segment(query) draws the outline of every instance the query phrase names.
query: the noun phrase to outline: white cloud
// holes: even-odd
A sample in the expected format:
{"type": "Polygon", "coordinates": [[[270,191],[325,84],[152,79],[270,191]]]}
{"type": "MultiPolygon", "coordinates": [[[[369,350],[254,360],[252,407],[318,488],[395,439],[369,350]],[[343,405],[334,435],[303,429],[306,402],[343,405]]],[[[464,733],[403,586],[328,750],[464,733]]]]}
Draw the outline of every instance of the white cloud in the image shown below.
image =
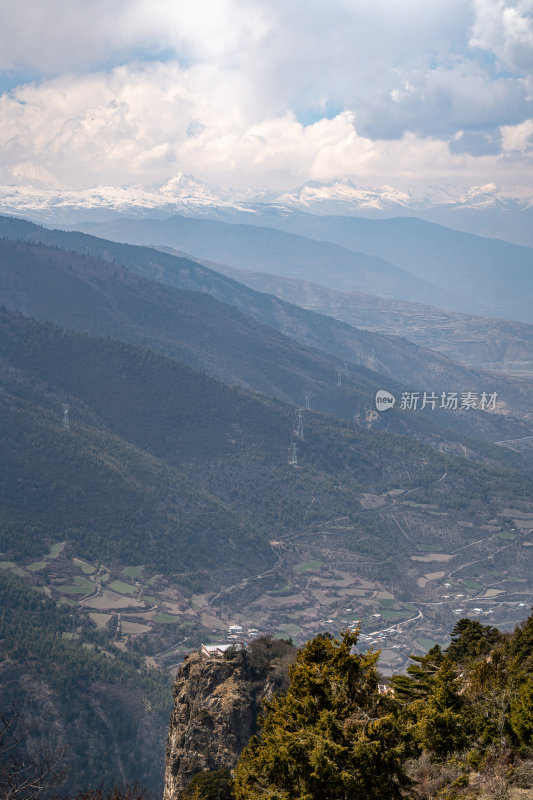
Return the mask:
{"type": "Polygon", "coordinates": [[[261,3],[245,0],[114,0],[34,0],[19,0],[0,11],[0,69],[32,69],[47,75],[70,71],[84,72],[100,61],[121,61],[135,54],[153,54],[172,48],[181,63],[229,60],[247,51],[268,29],[268,21],[261,3]]]}
{"type": "Polygon", "coordinates": [[[533,67],[533,0],[473,0],[476,16],[471,38],[470,45],[492,53],[506,66],[521,73],[529,73],[533,67]]]}
{"type": "Polygon", "coordinates": [[[506,126],[502,128],[502,138],[503,150],[505,154],[510,156],[515,155],[526,154],[533,155],[533,119],[529,119],[518,125],[512,126],[506,126]]]}
{"type": "Polygon", "coordinates": [[[357,0],[290,0],[105,0],[20,0],[0,26],[0,69],[36,69],[36,80],[0,97],[0,165],[36,163],[67,185],[162,180],[181,169],[228,184],[249,182],[282,186],[311,177],[325,179],[343,176],[378,176],[453,175],[465,169],[485,182],[481,171],[511,169],[529,150],[508,144],[519,139],[518,128],[533,116],[530,87],[525,71],[531,57],[533,0],[357,0]],[[505,68],[504,73],[484,54],[493,54],[505,68]]]}

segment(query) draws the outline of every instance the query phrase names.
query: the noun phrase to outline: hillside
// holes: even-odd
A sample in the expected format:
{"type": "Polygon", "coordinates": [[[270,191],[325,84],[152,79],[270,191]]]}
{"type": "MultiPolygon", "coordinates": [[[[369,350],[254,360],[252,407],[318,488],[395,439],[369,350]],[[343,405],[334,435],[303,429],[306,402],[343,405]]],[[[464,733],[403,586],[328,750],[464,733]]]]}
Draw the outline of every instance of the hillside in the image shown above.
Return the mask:
{"type": "MultiPolygon", "coordinates": [[[[253,223],[315,240],[320,246],[325,242],[382,259],[437,288],[432,297],[424,299],[413,293],[402,297],[394,295],[398,299],[423,302],[459,312],[532,323],[533,319],[527,299],[531,290],[531,269],[533,254],[532,248],[492,238],[486,238],[413,217],[397,217],[389,219],[370,219],[362,217],[318,215],[259,207],[253,215],[253,223]]],[[[232,222],[240,221],[245,227],[250,223],[249,214],[232,215],[232,222]]],[[[324,284],[332,289],[339,289],[333,274],[324,284]]],[[[268,268],[260,271],[288,275],[278,269],[268,268]]],[[[323,284],[309,273],[304,279],[323,284]]],[[[387,294],[371,288],[370,294],[387,294]]],[[[228,262],[232,266],[246,267],[228,262]]]]}
{"type": "Polygon", "coordinates": [[[433,350],[471,369],[505,373],[505,375],[529,381],[533,379],[533,326],[522,323],[456,313],[423,304],[395,300],[368,294],[339,292],[314,283],[263,273],[219,267],[226,274],[256,290],[274,295],[285,301],[319,313],[331,316],[355,327],[374,332],[403,337],[422,348],[433,350]]]}
{"type": "MultiPolygon", "coordinates": [[[[45,239],[82,253],[83,257],[42,248],[3,243],[0,249],[0,279],[8,305],[24,312],[93,333],[109,335],[167,353],[220,378],[272,394],[301,406],[306,393],[312,396],[312,406],[347,419],[368,417],[374,403],[375,391],[385,385],[392,391],[410,390],[495,392],[494,378],[468,370],[435,353],[418,348],[402,339],[359,331],[332,318],[313,313],[252,290],[197,263],[149,249],[115,244],[81,234],[48,231],[26,222],[2,218],[0,231],[12,238],[45,239]],[[305,349],[273,332],[272,328],[299,342],[305,349]],[[153,283],[136,279],[131,273],[150,278],[153,283]],[[227,308],[228,304],[245,314],[247,319],[227,308]],[[339,367],[345,373],[337,390],[339,367]],[[227,305],[223,306],[209,300],[206,293],[227,305]],[[107,263],[88,258],[89,251],[107,263]],[[159,283],[181,291],[164,291],[159,283]],[[118,265],[126,265],[129,277],[118,265]],[[335,356],[334,362],[323,353],[335,356]]],[[[460,415],[443,414],[436,410],[429,420],[444,428],[453,428],[462,436],[477,436],[494,441],[513,439],[530,435],[530,428],[521,422],[472,413],[460,415]]],[[[522,419],[530,412],[530,387],[508,382],[497,386],[503,411],[522,419]]],[[[398,418],[370,413],[369,425],[408,433],[425,432],[428,420],[398,418]]]]}
{"type": "Polygon", "coordinates": [[[460,572],[458,587],[471,581],[469,564],[487,560],[482,586],[499,619],[514,619],[517,601],[529,593],[530,480],[509,467],[518,458],[499,448],[474,462],[437,452],[409,438],[370,430],[310,411],[303,415],[303,437],[298,435],[295,409],[275,400],[231,388],[161,355],[110,340],[72,333],[4,311],[1,322],[3,469],[5,475],[1,546],[5,559],[26,575],[31,564],[57,597],[62,582],[81,597],[95,594],[98,607],[129,608],[139,634],[155,632],[158,638],[141,645],[147,656],[171,646],[169,658],[184,650],[183,637],[223,628],[234,613],[245,614],[250,626],[277,632],[287,626],[298,639],[320,628],[324,619],[348,620],[359,614],[386,613],[388,619],[413,618],[413,600],[429,604],[415,626],[440,630],[451,618],[454,598],[432,608],[431,601],[449,574],[460,572]],[[78,585],[64,565],[53,572],[44,555],[57,541],[67,541],[67,556],[88,562],[88,576],[78,585]],[[153,619],[178,626],[170,642],[153,619]],[[492,595],[491,583],[508,580],[509,605],[503,588],[492,595]],[[361,599],[360,611],[343,613],[343,605],[353,608],[352,591],[361,599]],[[69,403],[70,430],[63,428],[63,403],[69,403]],[[295,442],[297,465],[288,463],[288,447],[295,442]],[[136,579],[124,584],[123,569],[133,569],[136,579]],[[99,579],[101,562],[106,564],[107,581],[99,579]],[[199,595],[191,607],[191,590],[199,595]]]}
{"type": "MultiPolygon", "coordinates": [[[[239,268],[267,272],[311,280],[344,291],[365,291],[405,299],[411,297],[423,302],[433,302],[437,292],[436,287],[423,277],[414,278],[408,270],[400,269],[384,259],[372,256],[325,241],[319,241],[271,228],[244,224],[236,224],[201,218],[191,218],[177,215],[165,220],[155,219],[119,219],[103,223],[90,222],[77,225],[77,229],[96,236],[130,244],[171,246],[201,259],[205,259],[239,268]]],[[[453,292],[441,292],[440,297],[452,300],[453,292]]]]}
{"type": "MultiPolygon", "coordinates": [[[[169,680],[157,670],[146,668],[142,658],[132,653],[125,653],[113,646],[113,637],[103,630],[96,630],[88,614],[67,602],[58,604],[36,589],[28,580],[14,574],[1,561],[0,576],[0,644],[0,693],[2,697],[2,714],[9,720],[12,708],[17,716],[19,733],[29,732],[22,743],[27,762],[47,754],[54,759],[61,755],[57,768],[66,775],[57,791],[73,793],[101,783],[108,787],[125,779],[139,780],[155,792],[159,790],[162,782],[164,739],[169,710],[170,691],[169,680]]],[[[0,765],[5,766],[5,741],[1,741],[0,765]]]]}
{"type": "Polygon", "coordinates": [[[312,397],[314,408],[351,419],[355,408],[361,410],[371,402],[377,388],[377,376],[366,370],[360,370],[350,381],[346,375],[341,391],[334,391],[338,370],[344,370],[343,360],[302,345],[205,293],[170,286],[143,278],[115,264],[47,246],[2,240],[0,244],[0,287],[4,304],[8,307],[42,320],[49,319],[65,327],[141,345],[179,360],[224,381],[268,394],[298,405],[305,405],[305,393],[312,397]]]}

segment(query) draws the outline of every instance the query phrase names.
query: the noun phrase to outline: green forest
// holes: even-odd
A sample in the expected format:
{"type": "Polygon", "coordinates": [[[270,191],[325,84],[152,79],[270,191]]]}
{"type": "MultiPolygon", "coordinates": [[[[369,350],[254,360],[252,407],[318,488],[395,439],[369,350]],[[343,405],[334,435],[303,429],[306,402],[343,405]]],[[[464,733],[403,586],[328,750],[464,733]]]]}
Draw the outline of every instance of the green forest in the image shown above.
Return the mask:
{"type": "Polygon", "coordinates": [[[515,505],[531,494],[530,478],[505,466],[505,453],[499,464],[481,464],[437,452],[411,438],[395,434],[376,432],[309,411],[306,417],[304,440],[298,440],[298,470],[288,467],[288,445],[295,437],[295,408],[276,400],[223,384],[176,361],[140,347],[68,331],[5,311],[0,313],[0,356],[3,360],[0,425],[5,446],[0,457],[4,475],[0,545],[5,554],[39,555],[44,543],[57,540],[56,531],[77,545],[81,556],[91,559],[114,558],[124,563],[145,563],[167,573],[213,570],[222,566],[236,572],[272,563],[267,538],[345,514],[357,519],[360,492],[417,489],[412,501],[438,503],[440,507],[479,520],[495,514],[502,504],[515,505]],[[70,402],[72,426],[68,432],[62,430],[62,402],[70,402]],[[437,482],[446,473],[446,485],[437,482]]]}
{"type": "MultiPolygon", "coordinates": [[[[132,780],[155,778],[149,789],[158,787],[164,759],[163,746],[171,700],[170,679],[157,670],[147,668],[142,658],[131,652],[123,652],[114,647],[106,632],[96,630],[85,615],[72,605],[59,605],[16,575],[0,569],[0,629],[2,705],[0,712],[5,722],[14,714],[21,734],[21,758],[28,764],[39,753],[43,761],[61,755],[58,771],[62,778],[60,786],[63,796],[66,790],[111,784],[117,780],[117,755],[132,780]],[[120,744],[118,755],[115,744],[118,740],[120,744]]],[[[3,771],[10,763],[12,751],[0,734],[0,797],[11,797],[2,782],[3,771]]],[[[23,799],[32,795],[20,794],[23,799]]]]}

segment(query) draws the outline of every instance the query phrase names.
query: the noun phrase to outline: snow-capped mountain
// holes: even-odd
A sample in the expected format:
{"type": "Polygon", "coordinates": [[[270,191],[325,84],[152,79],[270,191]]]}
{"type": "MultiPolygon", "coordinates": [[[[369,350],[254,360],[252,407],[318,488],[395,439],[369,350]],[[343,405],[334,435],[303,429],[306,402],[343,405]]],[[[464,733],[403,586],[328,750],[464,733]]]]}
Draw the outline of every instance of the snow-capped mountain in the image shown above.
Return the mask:
{"type": "Polygon", "coordinates": [[[177,213],[203,213],[210,209],[239,207],[233,191],[212,187],[198,181],[189,175],[179,174],[163,184],[145,187],[140,185],[120,186],[103,185],[84,189],[59,189],[37,185],[32,181],[0,185],[0,212],[19,215],[45,222],[56,221],[63,223],[74,223],[80,219],[105,219],[115,215],[142,216],[167,216],[177,213]]]}
{"type": "Polygon", "coordinates": [[[295,190],[278,195],[275,202],[289,207],[321,214],[342,213],[358,214],[365,212],[389,212],[426,210],[442,207],[458,207],[474,209],[493,208],[512,205],[521,208],[533,207],[533,190],[528,187],[514,187],[510,189],[502,189],[491,183],[481,186],[468,187],[446,186],[430,186],[418,191],[402,191],[388,185],[377,188],[361,188],[347,178],[329,184],[314,182],[308,182],[295,190]]]}
{"type": "Polygon", "coordinates": [[[235,190],[209,185],[187,174],[181,173],[158,185],[98,186],[85,189],[66,189],[59,186],[52,175],[34,165],[21,164],[0,176],[0,212],[29,218],[46,223],[73,224],[81,220],[104,220],[117,216],[166,217],[176,214],[210,217],[275,227],[276,217],[300,213],[373,217],[415,216],[462,230],[486,236],[498,237],[522,244],[533,245],[533,190],[528,187],[501,188],[492,183],[476,187],[428,186],[421,190],[404,191],[388,185],[376,188],[363,188],[347,178],[328,183],[310,181],[293,190],[278,192],[257,189],[235,190]]]}

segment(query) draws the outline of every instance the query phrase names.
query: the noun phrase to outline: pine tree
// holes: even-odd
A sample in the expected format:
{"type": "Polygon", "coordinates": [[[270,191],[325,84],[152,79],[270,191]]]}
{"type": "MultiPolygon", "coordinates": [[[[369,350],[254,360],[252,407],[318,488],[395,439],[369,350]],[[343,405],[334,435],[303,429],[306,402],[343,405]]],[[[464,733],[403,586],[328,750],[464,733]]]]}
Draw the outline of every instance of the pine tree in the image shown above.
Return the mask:
{"type": "Polygon", "coordinates": [[[510,724],[514,735],[519,744],[529,747],[533,744],[533,679],[527,676],[519,686],[511,701],[510,708],[510,724]]]}
{"type": "Polygon", "coordinates": [[[326,635],[319,635],[300,650],[290,670],[290,686],[286,693],[265,704],[265,713],[261,722],[261,735],[252,739],[242,755],[235,773],[235,793],[238,800],[253,800],[268,797],[272,800],[345,800],[356,797],[362,800],[393,800],[401,797],[410,783],[402,768],[406,753],[406,745],[398,722],[394,700],[380,697],[377,691],[376,654],[351,654],[358,634],[345,634],[340,641],[326,635]]]}
{"type": "Polygon", "coordinates": [[[414,702],[411,707],[411,713],[418,717],[414,732],[415,737],[424,748],[440,758],[446,757],[450,753],[466,745],[469,733],[468,717],[464,712],[464,698],[459,694],[456,681],[457,677],[453,664],[448,657],[444,657],[435,678],[431,693],[428,699],[423,701],[419,700],[414,702]]]}

